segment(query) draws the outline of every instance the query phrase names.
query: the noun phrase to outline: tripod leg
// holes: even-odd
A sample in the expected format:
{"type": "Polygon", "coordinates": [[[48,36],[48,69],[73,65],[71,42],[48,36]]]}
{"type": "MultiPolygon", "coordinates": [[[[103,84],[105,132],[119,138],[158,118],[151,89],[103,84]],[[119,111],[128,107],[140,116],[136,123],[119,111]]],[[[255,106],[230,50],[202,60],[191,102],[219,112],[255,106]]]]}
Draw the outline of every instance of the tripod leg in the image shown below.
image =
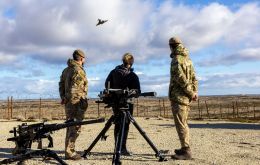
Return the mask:
{"type": "Polygon", "coordinates": [[[118,135],[117,133],[115,149],[113,157],[112,165],[121,165],[121,161],[120,160],[122,145],[125,127],[126,119],[126,114],[127,113],[123,112],[122,113],[123,116],[119,118],[121,119],[120,122],[120,130],[118,135]]]}
{"type": "Polygon", "coordinates": [[[105,125],[105,126],[102,130],[98,135],[96,138],[88,148],[89,149],[84,150],[84,154],[81,156],[84,158],[86,158],[86,156],[92,149],[101,137],[104,136],[107,131],[111,126],[113,122],[115,117],[114,116],[113,114],[109,119],[105,125]]]}
{"type": "Polygon", "coordinates": [[[129,112],[127,112],[127,116],[129,119],[133,124],[139,132],[150,146],[154,151],[157,154],[154,156],[159,157],[159,161],[163,161],[166,160],[164,156],[162,154],[156,147],[146,134],[138,124],[129,112]]]}
{"type": "Polygon", "coordinates": [[[5,159],[2,161],[0,161],[0,164],[8,164],[18,161],[20,162],[17,164],[21,163],[26,160],[30,159],[34,157],[40,156],[44,158],[46,157],[50,157],[55,159],[56,160],[61,164],[64,165],[69,165],[61,159],[56,153],[48,149],[41,149],[43,150],[38,150],[29,152],[25,154],[20,155],[12,158],[6,159],[5,159]]]}
{"type": "Polygon", "coordinates": [[[57,161],[62,165],[69,165],[61,159],[56,153],[50,150],[46,150],[44,154],[45,156],[50,157],[51,157],[57,161]]]}

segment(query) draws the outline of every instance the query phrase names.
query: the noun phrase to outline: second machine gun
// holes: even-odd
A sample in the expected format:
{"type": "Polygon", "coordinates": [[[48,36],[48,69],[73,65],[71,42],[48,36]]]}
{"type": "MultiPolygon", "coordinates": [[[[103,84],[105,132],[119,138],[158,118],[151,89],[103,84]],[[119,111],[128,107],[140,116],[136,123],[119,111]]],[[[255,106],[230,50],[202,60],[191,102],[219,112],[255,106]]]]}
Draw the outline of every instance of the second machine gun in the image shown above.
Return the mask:
{"type": "Polygon", "coordinates": [[[104,122],[105,121],[104,117],[99,119],[89,120],[83,121],[79,121],[69,120],[63,123],[58,124],[58,123],[53,124],[39,123],[28,125],[24,123],[15,127],[10,131],[14,136],[12,137],[7,139],[7,141],[11,141],[15,142],[15,147],[13,151],[13,155],[19,155],[19,156],[1,161],[0,160],[0,164],[6,164],[11,163],[17,161],[22,161],[28,159],[29,159],[34,156],[51,157],[52,157],[62,164],[67,164],[59,158],[56,153],[48,149],[42,149],[42,144],[42,139],[47,138],[49,142],[48,147],[49,148],[53,147],[53,139],[50,135],[55,131],[73,126],[75,126],[91,124],[104,122]],[[30,151],[33,142],[38,142],[38,149],[41,149],[41,150],[30,151]]]}
{"type": "Polygon", "coordinates": [[[149,92],[141,93],[140,94],[138,90],[130,89],[132,90],[116,89],[105,89],[97,96],[101,99],[95,102],[100,103],[105,103],[107,108],[112,107],[114,111],[114,113],[109,119],[105,125],[105,126],[96,138],[89,147],[85,150],[83,155],[82,157],[86,158],[86,156],[90,154],[90,152],[95,145],[98,141],[100,139],[106,139],[107,136],[105,134],[111,126],[115,121],[116,120],[118,120],[116,116],[120,115],[121,116],[120,123],[120,131],[116,138],[115,147],[113,156],[112,165],[120,165],[122,164],[120,160],[122,145],[122,141],[124,134],[124,130],[126,122],[126,120],[128,120],[132,123],[154,151],[156,157],[159,157],[159,161],[166,161],[164,154],[163,156],[161,150],[160,152],[142,129],[135,120],[129,111],[129,103],[131,103],[131,99],[135,97],[136,98],[140,96],[152,96],[150,97],[156,96],[156,92],[149,92]]]}

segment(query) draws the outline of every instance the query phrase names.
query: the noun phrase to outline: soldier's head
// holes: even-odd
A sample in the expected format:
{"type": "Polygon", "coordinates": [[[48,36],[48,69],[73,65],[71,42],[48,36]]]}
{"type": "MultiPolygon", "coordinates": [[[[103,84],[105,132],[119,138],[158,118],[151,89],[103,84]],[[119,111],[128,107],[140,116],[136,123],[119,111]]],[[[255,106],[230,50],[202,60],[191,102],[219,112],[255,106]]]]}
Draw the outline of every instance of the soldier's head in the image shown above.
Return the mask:
{"type": "Polygon", "coordinates": [[[78,62],[82,64],[83,66],[85,62],[85,55],[83,51],[79,49],[76,49],[73,53],[73,59],[78,62]]]}
{"type": "Polygon", "coordinates": [[[132,68],[130,67],[132,66],[134,62],[134,58],[132,54],[130,53],[125,53],[122,58],[123,65],[128,68],[132,68]]]}
{"type": "Polygon", "coordinates": [[[169,40],[169,45],[172,52],[179,44],[182,44],[181,40],[177,37],[171,37],[169,40]]]}

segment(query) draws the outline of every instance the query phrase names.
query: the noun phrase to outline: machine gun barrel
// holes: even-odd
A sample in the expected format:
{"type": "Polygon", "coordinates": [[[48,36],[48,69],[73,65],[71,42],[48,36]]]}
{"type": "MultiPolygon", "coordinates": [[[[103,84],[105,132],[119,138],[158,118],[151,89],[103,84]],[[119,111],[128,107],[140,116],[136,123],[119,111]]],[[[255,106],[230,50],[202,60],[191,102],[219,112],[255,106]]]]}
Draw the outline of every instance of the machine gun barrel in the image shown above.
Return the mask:
{"type": "Polygon", "coordinates": [[[100,118],[100,119],[91,120],[83,121],[75,121],[71,120],[64,122],[66,123],[57,124],[53,124],[47,125],[44,127],[43,128],[41,132],[50,132],[59,130],[65,128],[73,126],[85,125],[89,124],[100,123],[105,121],[105,119],[104,118],[100,118]]]}
{"type": "Polygon", "coordinates": [[[42,137],[43,136],[48,133],[52,133],[54,131],[73,126],[84,125],[98,123],[104,122],[105,120],[104,118],[100,118],[100,119],[89,120],[85,121],[78,121],[70,120],[60,124],[54,123],[56,124],[50,124],[40,123],[29,125],[24,124],[18,126],[18,130],[14,128],[14,130],[11,130],[10,133],[14,133],[14,137],[8,138],[7,141],[29,140],[35,140],[42,137]]]}
{"type": "Polygon", "coordinates": [[[156,96],[156,92],[143,92],[145,93],[140,93],[139,96],[147,97],[148,96],[156,96]]]}

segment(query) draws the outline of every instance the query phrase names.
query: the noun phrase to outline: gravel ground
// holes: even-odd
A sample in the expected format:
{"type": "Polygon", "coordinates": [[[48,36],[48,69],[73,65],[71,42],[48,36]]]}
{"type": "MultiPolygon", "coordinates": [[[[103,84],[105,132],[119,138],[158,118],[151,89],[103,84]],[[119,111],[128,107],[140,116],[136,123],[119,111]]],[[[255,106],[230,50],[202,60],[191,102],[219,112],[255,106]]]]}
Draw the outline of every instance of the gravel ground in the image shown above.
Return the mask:
{"type": "MultiPolygon", "coordinates": [[[[194,160],[182,161],[171,160],[169,156],[171,153],[172,155],[175,148],[179,148],[179,142],[173,121],[174,120],[161,118],[135,118],[140,125],[159,150],[170,150],[167,154],[168,161],[162,162],[158,162],[158,159],[154,156],[154,152],[148,144],[131,123],[128,141],[128,149],[133,152],[134,155],[130,157],[122,156],[121,159],[123,165],[131,165],[135,164],[142,165],[152,165],[156,164],[165,165],[190,165],[195,164],[201,165],[205,164],[209,165],[231,165],[235,164],[242,165],[247,164],[253,165],[260,164],[260,123],[252,124],[221,121],[190,121],[191,146],[194,160]]],[[[99,141],[92,150],[90,155],[87,160],[73,161],[65,161],[69,164],[81,165],[107,165],[111,164],[112,155],[114,147],[113,134],[113,125],[107,133],[108,137],[106,141],[99,141]]],[[[0,120],[0,127],[1,132],[0,139],[0,160],[12,157],[11,153],[14,143],[5,140],[12,135],[8,131],[22,122],[14,121],[6,121],[0,120]]],[[[96,124],[82,126],[82,131],[76,144],[77,150],[81,153],[89,146],[104,126],[105,123],[100,123],[96,124]]],[[[53,133],[54,142],[54,146],[53,150],[64,160],[64,147],[65,129],[53,133]]],[[[37,165],[46,164],[57,164],[57,162],[53,160],[46,160],[42,162],[42,159],[36,158],[27,161],[25,164],[37,165]]],[[[49,123],[59,123],[63,121],[53,121],[49,123]]],[[[48,141],[43,141],[46,146],[48,141]]],[[[36,144],[34,144],[32,148],[36,148],[36,144]]]]}

